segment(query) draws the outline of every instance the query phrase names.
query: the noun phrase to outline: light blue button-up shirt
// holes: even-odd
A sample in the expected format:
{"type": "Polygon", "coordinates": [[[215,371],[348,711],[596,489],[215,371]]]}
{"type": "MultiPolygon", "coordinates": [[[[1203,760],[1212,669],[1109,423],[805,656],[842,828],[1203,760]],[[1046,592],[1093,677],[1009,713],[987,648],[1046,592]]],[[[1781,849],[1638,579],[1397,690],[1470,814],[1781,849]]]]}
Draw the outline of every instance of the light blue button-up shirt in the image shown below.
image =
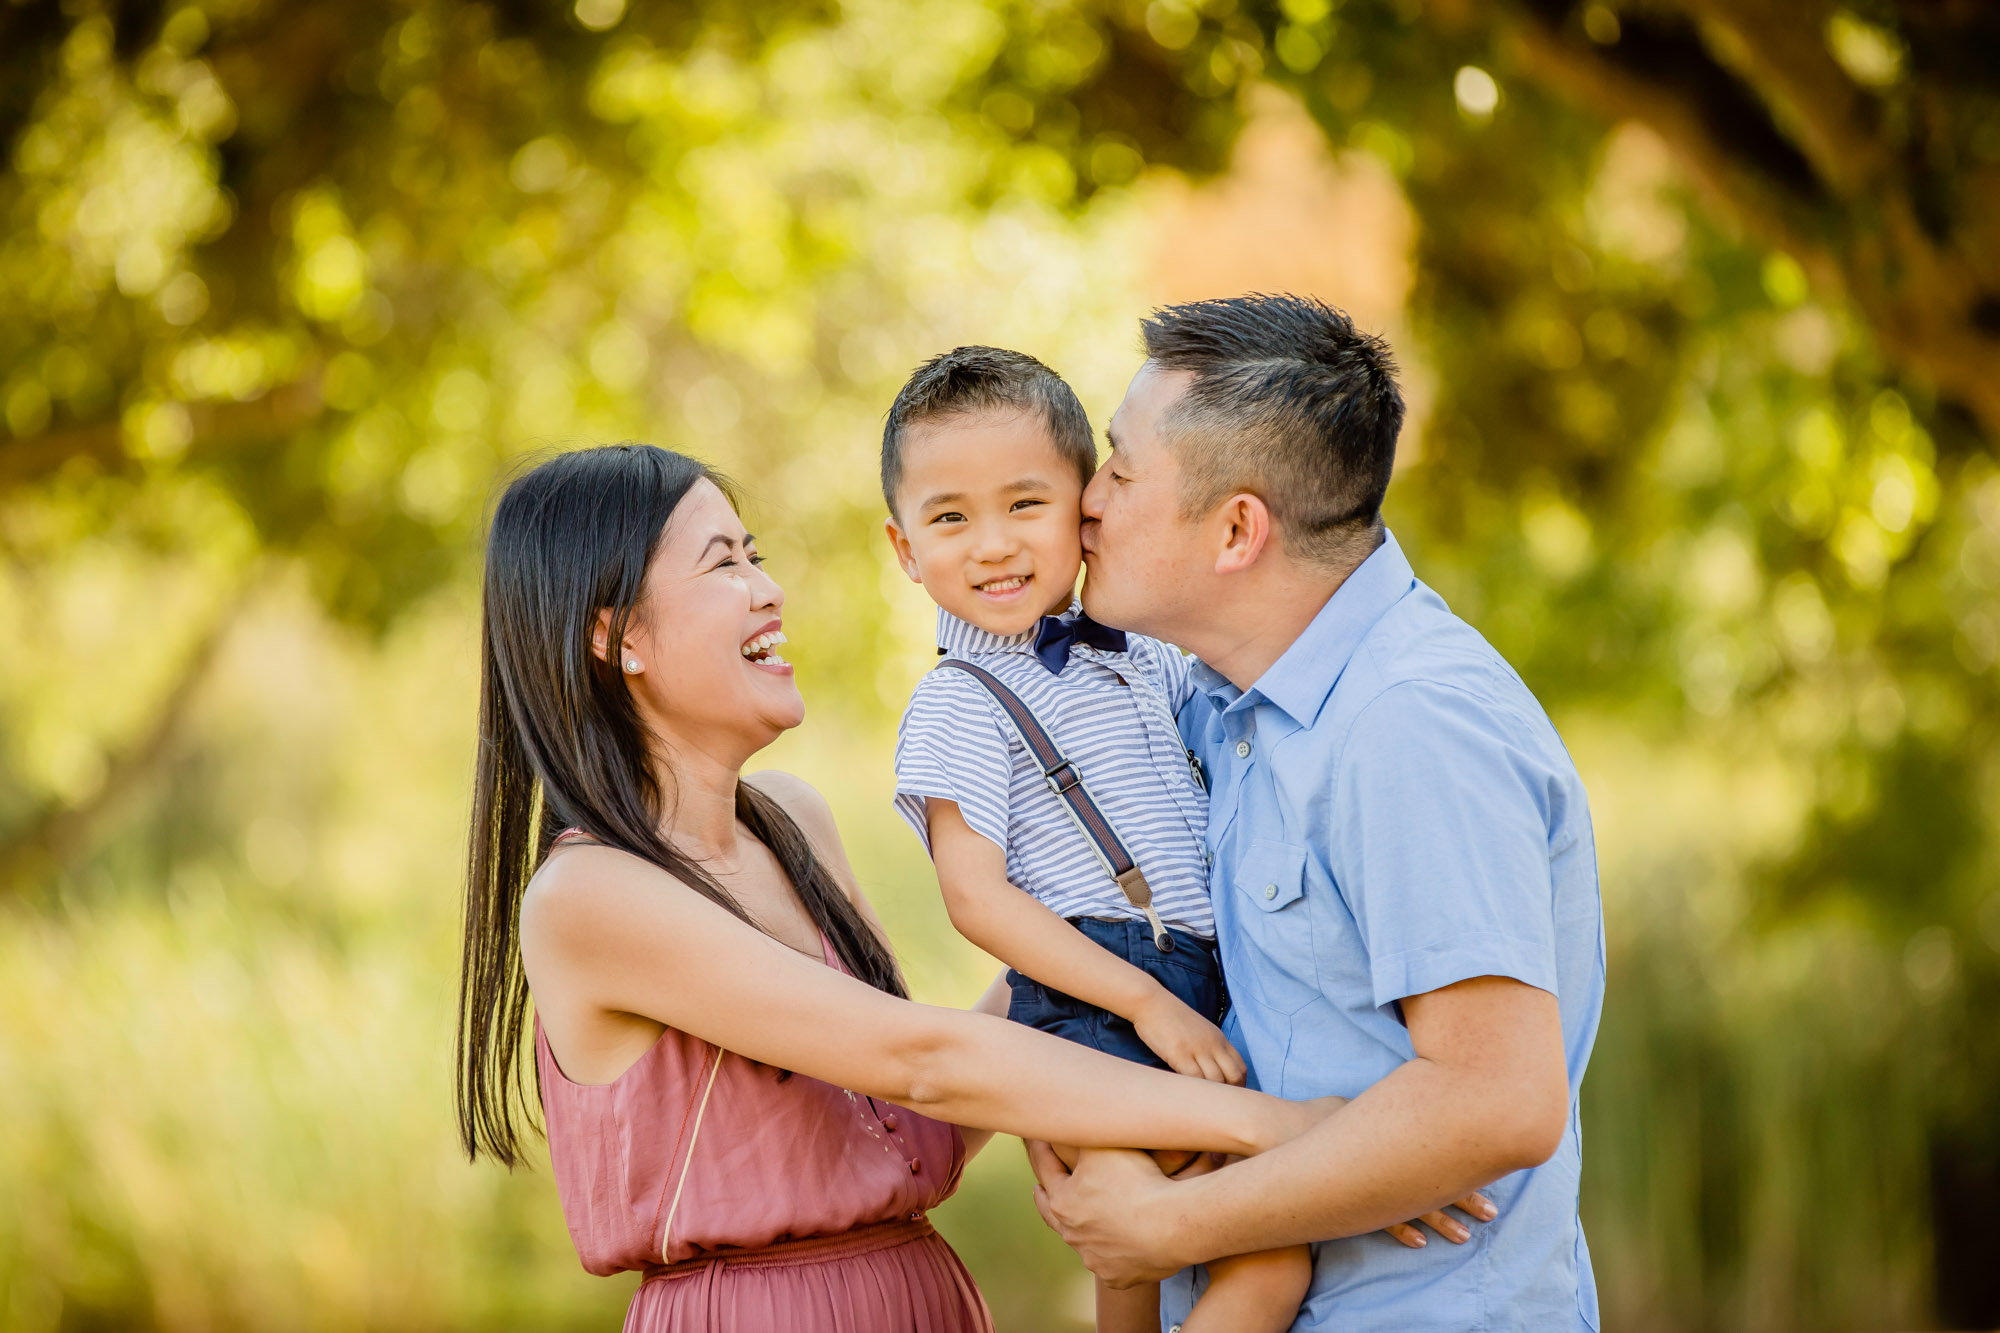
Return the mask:
{"type": "MultiPolygon", "coordinates": [[[[1600,1017],[1605,950],[1593,839],[1583,785],[1552,724],[1515,671],[1421,582],[1391,536],[1342,585],[1297,640],[1247,693],[1197,665],[1198,691],[1181,712],[1182,732],[1209,772],[1213,908],[1232,1007],[1224,1029],[1245,1055],[1255,1085],[1288,1098],[1356,1096],[1414,1056],[1397,1001],[1481,975],[1509,976],[1558,996],[1571,1090],[1570,1126],[1551,1160],[1487,1188],[1500,1213],[1461,1247],[1438,1240],[1414,1252],[1381,1232],[1314,1245],[1314,1279],[1294,1333],[1596,1329],[1597,1296],[1577,1207],[1581,1152],[1577,1096],[1600,1017]]],[[[1205,1280],[1197,1268],[1168,1281],[1163,1292],[1163,1324],[1180,1323],[1205,1280]]]]}

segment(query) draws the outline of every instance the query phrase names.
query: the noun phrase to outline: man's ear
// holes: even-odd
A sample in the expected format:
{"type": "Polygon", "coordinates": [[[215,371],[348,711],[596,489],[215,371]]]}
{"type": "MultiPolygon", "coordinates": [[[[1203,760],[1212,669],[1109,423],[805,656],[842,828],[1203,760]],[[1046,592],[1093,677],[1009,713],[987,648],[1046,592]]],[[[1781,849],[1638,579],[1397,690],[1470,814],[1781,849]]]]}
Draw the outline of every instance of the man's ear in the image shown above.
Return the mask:
{"type": "Polygon", "coordinates": [[[885,520],[884,529],[898,564],[913,583],[922,584],[922,577],[909,541],[893,514],[885,520]]]}
{"type": "Polygon", "coordinates": [[[1268,507],[1262,498],[1248,492],[1239,492],[1226,498],[1218,507],[1213,518],[1218,542],[1214,572],[1223,575],[1246,571],[1257,563],[1274,535],[1274,525],[1268,507]]]}
{"type": "Polygon", "coordinates": [[[610,608],[600,608],[591,637],[591,652],[601,662],[609,662],[609,643],[612,615],[610,608]]]}

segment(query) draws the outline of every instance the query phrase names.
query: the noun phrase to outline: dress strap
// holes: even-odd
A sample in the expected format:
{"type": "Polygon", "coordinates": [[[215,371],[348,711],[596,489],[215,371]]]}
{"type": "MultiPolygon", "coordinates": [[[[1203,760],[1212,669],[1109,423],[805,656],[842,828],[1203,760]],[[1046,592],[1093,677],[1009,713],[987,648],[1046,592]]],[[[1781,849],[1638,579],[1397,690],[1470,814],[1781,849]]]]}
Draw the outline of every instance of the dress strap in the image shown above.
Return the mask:
{"type": "Polygon", "coordinates": [[[727,1052],[717,1045],[713,1062],[710,1067],[696,1107],[681,1171],[668,1207],[661,1235],[661,1262],[671,1266],[670,1252],[672,1228],[684,1188],[691,1170],[705,1114],[720,1066],[727,1052]]]}

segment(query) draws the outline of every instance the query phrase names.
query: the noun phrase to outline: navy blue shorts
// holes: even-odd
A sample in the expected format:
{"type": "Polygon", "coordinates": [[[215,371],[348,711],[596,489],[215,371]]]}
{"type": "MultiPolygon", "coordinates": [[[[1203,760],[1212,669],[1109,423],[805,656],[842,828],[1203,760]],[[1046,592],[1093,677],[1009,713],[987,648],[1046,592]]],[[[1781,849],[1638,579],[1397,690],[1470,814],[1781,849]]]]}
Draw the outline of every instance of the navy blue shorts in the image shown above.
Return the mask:
{"type": "MultiPolygon", "coordinates": [[[[1088,938],[1146,972],[1203,1018],[1219,1024],[1227,1008],[1227,998],[1214,943],[1169,927],[1175,947],[1171,953],[1158,950],[1144,921],[1073,918],[1070,922],[1088,938]]],[[[1010,970],[1006,975],[1012,991],[1008,1019],[1122,1058],[1163,1069],[1169,1066],[1144,1044],[1129,1021],[1010,970]]]]}

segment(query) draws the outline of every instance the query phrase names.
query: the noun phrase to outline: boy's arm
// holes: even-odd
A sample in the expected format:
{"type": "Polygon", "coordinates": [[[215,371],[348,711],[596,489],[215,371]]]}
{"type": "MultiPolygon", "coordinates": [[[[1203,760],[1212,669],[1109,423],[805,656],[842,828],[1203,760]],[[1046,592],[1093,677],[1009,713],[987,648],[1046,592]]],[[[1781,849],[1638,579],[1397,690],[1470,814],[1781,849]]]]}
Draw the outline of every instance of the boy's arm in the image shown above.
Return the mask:
{"type": "Polygon", "coordinates": [[[1202,1018],[1143,971],[1103,949],[1007,879],[1004,851],[969,826],[955,802],[930,796],[926,801],[931,851],[949,916],[962,935],[1011,967],[1045,985],[1132,1021],[1141,1039],[1178,1073],[1241,1085],[1245,1072],[1241,1057],[1213,1024],[1202,1018]]]}

